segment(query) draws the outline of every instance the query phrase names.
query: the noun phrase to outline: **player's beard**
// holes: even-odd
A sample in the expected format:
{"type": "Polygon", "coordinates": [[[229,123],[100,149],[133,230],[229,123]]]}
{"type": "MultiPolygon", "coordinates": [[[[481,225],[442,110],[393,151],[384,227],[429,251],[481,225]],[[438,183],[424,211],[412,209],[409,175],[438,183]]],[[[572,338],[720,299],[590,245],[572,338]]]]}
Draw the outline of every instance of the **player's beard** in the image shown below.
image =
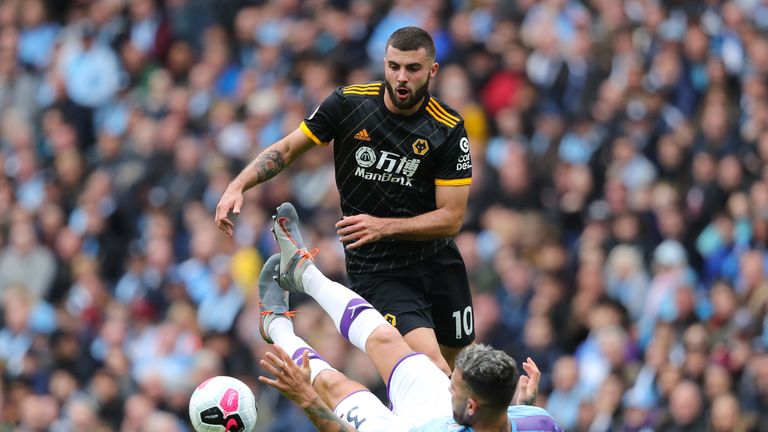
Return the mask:
{"type": "Polygon", "coordinates": [[[422,101],[422,99],[427,95],[431,77],[428,75],[424,85],[414,90],[407,99],[400,101],[397,97],[395,90],[387,80],[384,81],[391,101],[395,107],[401,110],[408,110],[412,108],[422,101]]]}

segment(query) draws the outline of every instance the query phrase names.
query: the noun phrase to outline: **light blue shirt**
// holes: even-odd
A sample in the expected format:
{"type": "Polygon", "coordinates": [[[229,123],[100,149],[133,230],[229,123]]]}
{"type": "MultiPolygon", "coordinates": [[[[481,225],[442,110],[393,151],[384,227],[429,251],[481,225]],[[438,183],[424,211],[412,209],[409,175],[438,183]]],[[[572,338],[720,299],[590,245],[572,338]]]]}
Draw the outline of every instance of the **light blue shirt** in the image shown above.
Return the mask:
{"type": "Polygon", "coordinates": [[[108,47],[95,42],[89,50],[76,52],[67,60],[64,66],[64,74],[66,89],[69,96],[73,101],[80,105],[92,108],[96,108],[107,102],[118,92],[120,85],[120,68],[116,54],[108,47]]]}
{"type": "Polygon", "coordinates": [[[12,376],[17,376],[21,374],[23,367],[23,360],[28,350],[31,346],[33,337],[29,332],[15,334],[8,329],[2,329],[0,332],[0,362],[5,363],[4,368],[7,373],[12,376]]]}
{"type": "Polygon", "coordinates": [[[184,282],[189,296],[197,306],[212,292],[216,283],[212,269],[205,263],[199,259],[193,257],[180,264],[178,268],[180,279],[184,282]]]}
{"type": "MultiPolygon", "coordinates": [[[[562,430],[551,415],[545,410],[539,407],[522,405],[514,405],[508,407],[507,414],[512,426],[512,432],[561,432],[562,430]]],[[[468,427],[457,424],[453,418],[445,416],[431,421],[421,426],[411,429],[411,432],[431,432],[457,431],[469,432],[474,430],[470,427],[468,427]]]]}
{"type": "Polygon", "coordinates": [[[49,64],[52,55],[52,51],[59,33],[59,26],[54,24],[46,24],[33,28],[24,29],[19,33],[18,50],[18,57],[21,62],[32,65],[38,68],[45,68],[49,64]]]}
{"type": "Polygon", "coordinates": [[[154,49],[157,32],[160,22],[159,16],[154,16],[134,23],[131,28],[130,35],[131,42],[143,53],[148,54],[154,49]]]}
{"type": "Polygon", "coordinates": [[[231,285],[224,293],[215,291],[208,294],[201,303],[198,309],[198,322],[202,329],[209,331],[222,332],[227,332],[232,329],[235,319],[245,303],[242,292],[235,285],[231,285]]]}

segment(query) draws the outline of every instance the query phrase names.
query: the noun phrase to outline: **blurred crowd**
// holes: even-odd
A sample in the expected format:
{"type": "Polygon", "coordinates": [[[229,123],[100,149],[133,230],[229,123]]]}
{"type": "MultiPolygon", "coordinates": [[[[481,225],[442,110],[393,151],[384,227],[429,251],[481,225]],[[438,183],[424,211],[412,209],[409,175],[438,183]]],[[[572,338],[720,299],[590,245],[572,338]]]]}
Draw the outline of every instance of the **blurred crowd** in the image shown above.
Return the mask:
{"type": "MultiPolygon", "coordinates": [[[[309,151],[283,174],[248,193],[232,239],[215,229],[212,211],[229,180],[262,149],[293,129],[338,85],[382,79],[384,43],[391,32],[405,25],[420,25],[435,37],[440,70],[431,92],[464,116],[472,147],[474,178],[466,224],[457,240],[470,274],[477,340],[504,349],[519,361],[531,355],[543,372],[539,402],[569,431],[768,431],[768,63],[768,0],[0,0],[0,431],[190,431],[186,403],[196,384],[217,373],[236,376],[252,386],[259,402],[259,431],[313,431],[299,409],[255,380],[267,345],[259,339],[257,279],[262,261],[277,249],[269,229],[271,210],[289,200],[300,209],[308,244],[319,247],[318,266],[333,279],[344,282],[343,250],[333,231],[339,212],[330,149],[309,151]]],[[[336,367],[385,397],[381,381],[365,355],[348,346],[319,308],[305,298],[294,298],[297,331],[336,367]]]]}

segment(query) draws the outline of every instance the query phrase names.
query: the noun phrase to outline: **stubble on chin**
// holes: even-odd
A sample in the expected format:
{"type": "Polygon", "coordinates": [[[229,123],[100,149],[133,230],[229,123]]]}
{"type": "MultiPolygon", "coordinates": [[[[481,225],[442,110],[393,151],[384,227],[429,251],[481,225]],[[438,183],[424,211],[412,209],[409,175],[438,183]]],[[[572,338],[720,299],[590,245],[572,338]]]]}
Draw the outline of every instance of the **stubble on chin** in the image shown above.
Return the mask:
{"type": "Polygon", "coordinates": [[[395,90],[391,84],[385,80],[385,85],[391,101],[395,107],[401,110],[407,110],[412,108],[418,104],[427,94],[430,81],[429,76],[424,84],[424,85],[410,93],[410,97],[403,101],[400,101],[397,97],[395,90]]]}

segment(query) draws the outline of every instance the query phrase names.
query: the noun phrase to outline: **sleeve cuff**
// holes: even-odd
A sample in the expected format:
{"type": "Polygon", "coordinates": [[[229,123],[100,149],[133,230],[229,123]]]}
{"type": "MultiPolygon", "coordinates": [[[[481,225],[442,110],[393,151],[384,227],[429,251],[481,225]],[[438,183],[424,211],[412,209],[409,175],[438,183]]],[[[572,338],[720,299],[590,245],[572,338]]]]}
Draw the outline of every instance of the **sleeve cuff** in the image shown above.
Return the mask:
{"type": "Polygon", "coordinates": [[[462,186],[469,185],[473,182],[471,176],[470,178],[454,179],[435,179],[435,186],[462,186]]]}
{"type": "Polygon", "coordinates": [[[330,143],[328,142],[324,142],[319,139],[309,128],[304,121],[302,121],[299,126],[299,127],[303,133],[317,145],[320,146],[326,146],[330,143]]]}

